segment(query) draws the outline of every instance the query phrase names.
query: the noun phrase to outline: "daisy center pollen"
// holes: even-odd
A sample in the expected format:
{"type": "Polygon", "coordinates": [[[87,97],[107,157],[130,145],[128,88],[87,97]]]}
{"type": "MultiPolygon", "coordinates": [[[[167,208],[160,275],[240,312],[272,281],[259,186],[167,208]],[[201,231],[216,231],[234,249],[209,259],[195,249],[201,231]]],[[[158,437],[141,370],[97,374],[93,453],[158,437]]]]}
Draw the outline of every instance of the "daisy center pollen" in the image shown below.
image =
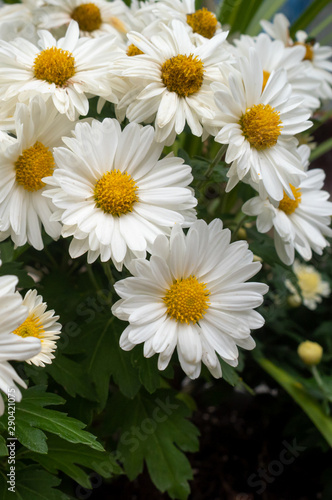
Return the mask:
{"type": "Polygon", "coordinates": [[[101,208],[106,213],[119,216],[126,214],[132,211],[134,203],[138,201],[137,190],[138,192],[138,187],[130,175],[126,172],[123,173],[118,170],[113,170],[105,173],[101,179],[95,184],[94,193],[94,197],[97,208],[101,208]]]}
{"type": "Polygon", "coordinates": [[[172,318],[179,322],[189,324],[189,322],[196,323],[204,316],[209,306],[208,297],[210,293],[205,283],[200,283],[195,276],[191,276],[184,279],[176,280],[173,284],[167,291],[163,299],[167,307],[167,314],[172,318]]]}
{"type": "Polygon", "coordinates": [[[244,136],[252,146],[258,150],[261,150],[275,146],[282,129],[282,123],[280,119],[280,112],[278,112],[268,104],[259,104],[247,109],[245,113],[241,117],[239,122],[244,136]]]}
{"type": "Polygon", "coordinates": [[[42,339],[45,332],[45,331],[42,326],[41,322],[39,318],[32,315],[33,316],[27,318],[17,329],[13,331],[13,333],[24,338],[29,337],[36,337],[42,339]]]}
{"type": "Polygon", "coordinates": [[[139,55],[145,53],[142,51],[137,47],[133,44],[130,44],[127,49],[127,52],[126,52],[129,57],[139,55]]]}
{"type": "Polygon", "coordinates": [[[66,84],[67,80],[75,75],[75,59],[69,51],[60,49],[55,47],[51,47],[40,52],[35,59],[33,68],[35,77],[40,80],[44,80],[50,83],[54,83],[58,86],[62,87],[66,84]]]}
{"type": "Polygon", "coordinates": [[[312,44],[310,43],[295,42],[294,45],[301,45],[305,47],[306,51],[305,55],[303,58],[303,60],[307,60],[312,61],[314,57],[314,53],[313,51],[312,44]]]}
{"type": "Polygon", "coordinates": [[[197,33],[206,38],[211,39],[215,34],[218,22],[216,17],[214,14],[204,7],[191,14],[187,14],[187,22],[192,29],[194,33],[197,33]]]}
{"type": "Polygon", "coordinates": [[[295,198],[294,200],[288,197],[288,196],[284,191],[284,194],[283,199],[279,202],[279,206],[278,208],[288,215],[291,215],[296,209],[301,202],[301,190],[298,188],[293,187],[295,186],[290,185],[291,190],[295,198]]]}
{"type": "Polygon", "coordinates": [[[203,81],[204,69],[203,62],[198,57],[191,54],[189,56],[180,54],[165,61],[161,67],[161,77],[164,84],[170,92],[176,92],[181,97],[186,97],[196,92],[201,88],[203,81]]]}
{"type": "Polygon", "coordinates": [[[100,10],[94,3],[86,3],[78,6],[74,9],[71,15],[71,18],[76,21],[79,25],[80,30],[90,32],[92,32],[100,28],[102,21],[100,10]]]}
{"type": "Polygon", "coordinates": [[[15,163],[16,181],[19,185],[23,186],[25,190],[32,192],[37,191],[46,185],[41,179],[52,175],[55,168],[55,164],[53,156],[50,150],[41,143],[37,141],[33,146],[23,151],[15,163]]]}

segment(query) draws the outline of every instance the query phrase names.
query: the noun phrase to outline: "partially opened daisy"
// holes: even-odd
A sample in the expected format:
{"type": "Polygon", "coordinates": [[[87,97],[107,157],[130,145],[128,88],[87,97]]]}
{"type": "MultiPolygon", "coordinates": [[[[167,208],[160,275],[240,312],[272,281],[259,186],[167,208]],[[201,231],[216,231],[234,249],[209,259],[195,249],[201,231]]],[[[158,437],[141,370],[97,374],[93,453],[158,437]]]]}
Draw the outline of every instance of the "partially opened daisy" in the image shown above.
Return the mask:
{"type": "MultiPolygon", "coordinates": [[[[27,387],[24,381],[18,375],[15,370],[8,361],[16,360],[17,361],[24,361],[38,354],[41,349],[41,341],[37,338],[28,337],[23,339],[17,338],[11,333],[22,322],[27,318],[27,310],[22,301],[22,297],[15,290],[18,281],[17,277],[11,276],[2,276],[0,279],[0,390],[7,395],[9,389],[15,388],[15,397],[16,401],[20,401],[22,396],[15,384],[16,383],[25,388],[27,387]]],[[[4,411],[4,403],[0,392],[0,416],[4,411]]]]}
{"type": "MultiPolygon", "coordinates": [[[[329,200],[329,193],[322,189],[325,177],[324,171],[320,169],[313,169],[307,171],[307,177],[300,184],[298,188],[290,186],[293,196],[293,200],[285,192],[281,202],[270,201],[265,193],[249,200],[243,205],[242,210],[245,214],[258,216],[256,222],[258,231],[264,233],[274,227],[274,242],[279,257],[285,264],[289,265],[293,263],[296,250],[306,262],[312,258],[312,250],[320,255],[329,243],[325,237],[332,237],[332,231],[330,227],[332,212],[332,204],[329,200]]],[[[305,171],[307,169],[310,150],[308,146],[302,145],[298,149],[305,171]]]]}
{"type": "MultiPolygon", "coordinates": [[[[318,304],[321,303],[323,298],[327,298],[332,293],[328,282],[323,280],[321,275],[315,267],[306,265],[295,259],[293,266],[293,271],[297,279],[297,282],[301,292],[303,303],[308,309],[312,310],[316,309],[318,304]]],[[[285,284],[288,289],[300,305],[302,301],[295,286],[291,282],[290,280],[286,280],[285,284]]]]}
{"type": "Polygon", "coordinates": [[[49,220],[55,207],[51,201],[41,195],[46,188],[42,178],[53,174],[56,167],[53,156],[53,147],[62,144],[61,138],[63,134],[69,134],[74,125],[66,116],[58,113],[51,101],[45,103],[40,96],[35,96],[28,105],[19,103],[14,114],[15,127],[13,132],[17,137],[8,136],[6,141],[2,141],[0,151],[0,241],[10,236],[16,246],[22,246],[27,242],[40,251],[43,247],[42,228],[54,239],[59,238],[61,231],[61,223],[49,220]]]}
{"type": "Polygon", "coordinates": [[[95,0],[92,2],[85,0],[46,0],[41,8],[37,10],[35,14],[36,18],[40,20],[39,26],[42,28],[51,29],[69,25],[73,19],[78,23],[80,31],[80,35],[86,37],[99,37],[108,34],[114,35],[123,38],[132,27],[130,20],[132,17],[130,10],[122,0],[115,0],[111,2],[104,0],[95,0]]]}
{"type": "Polygon", "coordinates": [[[195,220],[195,213],[193,209],[197,202],[189,185],[192,180],[191,169],[188,165],[184,165],[182,159],[171,156],[159,160],[164,145],[154,142],[154,129],[150,126],[143,127],[134,123],[127,125],[122,132],[117,119],[106,119],[102,122],[94,120],[91,125],[87,123],[78,123],[75,129],[74,138],[63,138],[66,148],[55,148],[54,154],[58,168],[52,176],[43,180],[54,188],[45,192],[45,196],[51,197],[58,209],[52,218],[63,222],[62,236],[73,236],[69,249],[71,257],[77,257],[88,251],[88,262],[93,262],[100,256],[102,261],[112,260],[119,270],[134,257],[144,257],[146,250],[149,250],[156,236],[169,233],[174,223],[187,224],[195,220]]]}
{"type": "Polygon", "coordinates": [[[133,276],[116,283],[115,290],[121,298],[112,308],[113,314],[121,319],[130,322],[120,337],[120,346],[125,350],[130,350],[137,344],[144,343],[144,356],[149,357],[159,352],[158,366],[160,370],[165,370],[176,348],[182,369],[192,379],[199,377],[202,362],[206,365],[214,377],[221,377],[222,373],[220,364],[217,354],[230,365],[236,366],[238,362],[238,346],[247,349],[254,349],[255,343],[251,336],[251,329],[259,328],[265,323],[260,314],[253,310],[261,304],[268,288],[265,284],[250,282],[244,283],[259,271],[261,264],[253,261],[253,254],[249,251],[247,242],[241,241],[230,243],[231,232],[227,229],[223,229],[222,221],[215,219],[209,226],[202,220],[193,223],[186,236],[178,223],[173,227],[170,240],[163,236],[159,236],[154,243],[149,261],[141,259],[133,261],[130,270],[133,276]]]}
{"type": "Polygon", "coordinates": [[[12,332],[17,336],[24,339],[28,337],[32,337],[40,340],[41,344],[41,349],[38,353],[25,360],[30,364],[43,367],[47,364],[51,364],[54,357],[53,353],[56,348],[56,342],[61,332],[61,324],[58,323],[59,316],[54,316],[54,310],[47,310],[47,303],[43,302],[42,296],[38,295],[36,290],[29,290],[25,296],[22,304],[28,309],[28,317],[12,332]]]}
{"type": "Polygon", "coordinates": [[[225,191],[229,191],[241,180],[251,179],[253,183],[263,185],[270,197],[278,201],[282,199],[284,190],[291,198],[295,198],[289,185],[298,186],[300,182],[306,175],[302,168],[301,160],[296,150],[298,142],[293,135],[309,128],[312,123],[308,120],[310,113],[301,106],[302,98],[293,95],[291,86],[287,81],[286,71],[282,69],[272,72],[263,91],[263,70],[255,48],[250,48],[248,58],[239,58],[239,71],[235,70],[229,75],[229,86],[219,83],[213,84],[216,104],[219,109],[215,119],[205,123],[208,130],[216,135],[215,140],[223,144],[228,144],[226,155],[226,162],[232,164],[227,174],[229,180],[225,191]]]}
{"type": "MultiPolygon", "coordinates": [[[[114,72],[124,78],[129,78],[132,83],[134,96],[126,111],[128,119],[135,122],[154,122],[157,142],[167,141],[168,145],[174,141],[176,134],[180,134],[187,123],[194,135],[201,136],[203,131],[201,123],[203,118],[213,118],[215,106],[213,100],[213,94],[209,84],[216,79],[216,66],[229,59],[229,55],[221,49],[228,32],[220,33],[198,47],[193,44],[185,27],[182,22],[175,20],[170,27],[160,23],[160,34],[152,36],[150,41],[140,33],[132,32],[128,34],[129,41],[144,53],[134,57],[126,57],[116,62],[114,72]],[[142,90],[137,96],[134,89],[137,85],[142,86],[142,90]]],[[[124,104],[120,102],[119,107],[128,105],[128,99],[126,94],[123,100],[124,104]]]]}
{"type": "Polygon", "coordinates": [[[65,36],[57,41],[50,32],[41,30],[39,34],[40,38],[38,43],[40,48],[28,41],[18,38],[10,42],[0,41],[0,99],[7,100],[15,97],[22,102],[37,94],[42,94],[44,100],[51,98],[55,106],[60,113],[65,114],[73,121],[78,115],[87,115],[89,107],[87,93],[99,96],[107,95],[109,100],[113,98],[108,75],[109,66],[116,53],[115,38],[108,36],[104,36],[97,39],[85,38],[79,38],[79,28],[77,22],[71,21],[65,36]]]}

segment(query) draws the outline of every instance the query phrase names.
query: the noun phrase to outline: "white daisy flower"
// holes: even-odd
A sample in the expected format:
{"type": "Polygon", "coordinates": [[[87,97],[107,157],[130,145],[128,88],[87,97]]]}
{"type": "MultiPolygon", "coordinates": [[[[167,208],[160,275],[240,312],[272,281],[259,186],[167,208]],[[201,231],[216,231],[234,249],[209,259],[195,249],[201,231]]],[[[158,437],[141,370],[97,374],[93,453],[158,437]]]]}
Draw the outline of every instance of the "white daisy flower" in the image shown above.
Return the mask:
{"type": "Polygon", "coordinates": [[[41,30],[39,34],[40,38],[39,42],[40,48],[28,41],[18,38],[11,42],[0,41],[0,99],[7,101],[15,96],[22,102],[37,94],[42,94],[44,100],[51,98],[59,113],[66,114],[71,121],[76,119],[77,113],[85,116],[88,112],[89,106],[87,94],[102,95],[107,95],[109,100],[116,97],[112,96],[108,74],[110,63],[116,56],[115,38],[107,35],[96,39],[84,38],[79,39],[79,28],[76,22],[72,21],[69,26],[65,37],[57,41],[50,32],[41,30]]]}
{"type": "Polygon", "coordinates": [[[33,337],[39,339],[41,343],[41,350],[35,355],[26,360],[27,363],[43,367],[47,364],[51,364],[55,356],[52,354],[56,348],[56,342],[61,332],[61,324],[57,323],[59,316],[54,316],[54,310],[50,310],[46,311],[47,307],[47,303],[43,302],[42,296],[38,295],[36,290],[29,290],[24,297],[23,304],[28,309],[28,316],[12,333],[24,339],[28,337],[33,337]]]}
{"type": "Polygon", "coordinates": [[[241,35],[240,39],[234,41],[240,56],[249,57],[250,46],[255,48],[263,70],[263,89],[264,89],[272,72],[282,68],[286,70],[288,82],[292,85],[293,92],[302,97],[305,107],[315,111],[321,105],[318,99],[315,95],[315,91],[320,83],[311,74],[311,65],[306,61],[302,61],[306,52],[304,46],[298,45],[290,47],[286,47],[281,40],[273,40],[266,34],[262,33],[256,37],[252,37],[248,35],[241,35]]]}
{"type": "Polygon", "coordinates": [[[196,219],[193,208],[197,202],[189,185],[192,180],[191,167],[183,164],[183,159],[170,156],[159,160],[164,145],[154,142],[154,128],[150,126],[143,127],[137,124],[128,124],[122,132],[117,119],[105,119],[102,123],[94,120],[91,126],[87,123],[78,123],[75,129],[74,138],[62,138],[68,148],[56,148],[54,154],[58,168],[51,178],[43,180],[55,189],[45,192],[59,209],[52,218],[60,221],[64,224],[62,233],[63,237],[74,236],[69,249],[70,255],[74,258],[88,252],[88,263],[94,262],[100,255],[102,261],[112,260],[118,269],[135,257],[144,257],[157,235],[168,234],[174,223],[189,223],[196,219]]]}
{"type": "Polygon", "coordinates": [[[195,5],[195,0],[156,0],[158,1],[144,3],[140,9],[139,16],[143,16],[152,11],[157,22],[162,22],[168,25],[173,19],[178,19],[186,25],[189,32],[194,40],[199,40],[202,38],[209,39],[221,32],[221,27],[214,13],[208,10],[206,7],[196,10],[195,5]]]}
{"type": "Polygon", "coordinates": [[[215,91],[215,99],[219,112],[214,120],[204,121],[205,126],[210,133],[216,134],[215,141],[228,145],[225,161],[232,164],[226,176],[230,177],[225,191],[229,191],[241,180],[246,180],[245,176],[250,177],[254,184],[261,183],[271,197],[276,200],[281,200],[283,196],[283,189],[293,199],[289,184],[298,186],[301,179],[307,176],[302,169],[301,162],[296,150],[297,140],[292,136],[309,128],[313,124],[308,120],[310,113],[301,107],[302,99],[293,95],[291,86],[287,81],[286,71],[282,69],[272,72],[263,91],[263,70],[255,48],[249,48],[249,58],[239,58],[239,71],[235,70],[229,75],[229,86],[219,83],[212,84],[215,91]]]}
{"type": "MultiPolygon", "coordinates": [[[[136,57],[127,57],[116,62],[114,72],[124,78],[130,78],[134,85],[144,87],[137,97],[134,89],[134,99],[129,105],[126,112],[128,119],[135,122],[142,122],[153,121],[156,129],[156,138],[158,142],[167,141],[168,145],[174,141],[176,134],[180,134],[187,123],[194,135],[201,136],[203,131],[201,123],[203,118],[213,118],[215,106],[213,100],[213,94],[210,87],[211,81],[215,80],[217,66],[229,57],[228,53],[223,54],[222,47],[228,33],[220,33],[197,48],[191,40],[184,25],[180,21],[174,20],[171,28],[163,24],[160,25],[160,35],[152,36],[150,41],[141,34],[133,32],[128,34],[128,40],[144,53],[136,57]]],[[[126,94],[123,103],[119,103],[119,109],[128,103],[128,98],[126,94]]]]}
{"type": "Polygon", "coordinates": [[[39,22],[39,27],[50,30],[51,29],[69,25],[73,19],[78,23],[80,31],[80,35],[84,37],[99,37],[106,34],[118,36],[121,40],[131,28],[132,24],[131,20],[132,16],[130,9],[122,0],[115,0],[111,2],[104,0],[95,0],[92,2],[85,0],[46,0],[42,8],[36,10],[35,15],[39,22]]]}
{"type": "MultiPolygon", "coordinates": [[[[38,354],[41,349],[41,344],[39,339],[30,337],[23,339],[14,338],[11,332],[18,327],[20,323],[26,319],[27,315],[27,310],[22,301],[22,297],[15,290],[18,280],[15,276],[2,276],[0,279],[0,390],[7,395],[9,389],[15,389],[15,401],[20,401],[22,396],[15,384],[16,383],[25,388],[27,387],[25,383],[17,374],[15,370],[9,363],[9,360],[24,361],[38,354]]],[[[4,414],[4,403],[0,392],[0,415],[4,414]]]]}
{"type": "MultiPolygon", "coordinates": [[[[312,258],[312,250],[321,256],[323,249],[330,244],[324,237],[332,237],[332,230],[329,226],[331,221],[332,209],[332,204],[329,200],[329,193],[322,190],[325,177],[324,171],[320,169],[313,169],[307,171],[307,176],[300,184],[298,188],[290,186],[293,196],[292,200],[285,192],[281,202],[270,201],[265,193],[249,200],[242,206],[242,211],[249,215],[257,215],[256,225],[259,232],[264,233],[274,227],[274,242],[279,258],[288,266],[294,262],[295,250],[307,261],[312,258]]],[[[298,149],[305,171],[307,169],[310,150],[308,146],[302,145],[298,149]]]]}
{"type": "Polygon", "coordinates": [[[3,40],[9,41],[19,36],[32,41],[36,41],[36,29],[33,23],[31,10],[26,3],[18,3],[20,4],[6,5],[1,5],[0,12],[0,39],[3,40]]]}
{"type": "Polygon", "coordinates": [[[149,357],[159,352],[158,367],[161,371],[166,368],[176,347],[181,367],[191,379],[199,377],[202,362],[206,365],[214,377],[222,377],[221,367],[217,354],[232,367],[238,364],[238,346],[247,349],[253,349],[256,345],[250,334],[251,329],[260,328],[264,323],[263,317],[252,309],[261,304],[268,287],[262,283],[244,282],[255,275],[261,267],[261,263],[253,262],[253,254],[249,251],[247,242],[241,241],[230,244],[231,232],[227,229],[223,229],[222,222],[216,219],[209,226],[202,220],[193,223],[186,237],[178,223],[172,229],[170,240],[163,236],[158,236],[152,248],[150,261],[140,259],[133,261],[130,270],[133,276],[115,283],[115,289],[121,299],[113,305],[112,311],[115,316],[130,323],[120,337],[120,346],[125,350],[131,350],[136,344],[144,343],[144,356],[149,357]]]}
{"type": "Polygon", "coordinates": [[[2,141],[0,149],[0,241],[10,236],[16,246],[22,246],[27,242],[39,251],[44,247],[41,230],[43,226],[48,235],[55,239],[59,238],[61,231],[61,223],[49,220],[55,207],[51,201],[41,195],[46,189],[42,177],[51,176],[56,166],[52,152],[53,147],[62,144],[61,138],[63,134],[69,134],[74,124],[64,115],[59,114],[50,100],[46,104],[38,95],[30,101],[28,106],[22,103],[18,104],[14,116],[16,138],[8,136],[6,141],[2,141]]]}
{"type": "MultiPolygon", "coordinates": [[[[329,296],[331,292],[329,283],[323,280],[321,274],[312,266],[302,264],[297,260],[295,260],[293,266],[293,271],[296,276],[298,285],[300,289],[303,300],[303,304],[309,309],[312,310],[316,309],[318,304],[322,302],[322,298],[325,298],[329,296]]],[[[301,302],[301,299],[295,286],[291,282],[290,280],[286,280],[285,285],[295,298],[301,302]]]]}
{"type": "Polygon", "coordinates": [[[290,23],[286,17],[282,14],[276,14],[272,23],[265,20],[261,20],[262,27],[271,37],[282,41],[285,46],[299,45],[305,48],[303,60],[309,64],[310,68],[310,76],[316,79],[319,85],[315,92],[315,96],[322,99],[327,99],[332,97],[332,62],[328,60],[332,55],[332,48],[328,46],[322,46],[314,40],[310,40],[308,34],[302,30],[295,32],[295,41],[290,37],[289,30],[290,23]]]}

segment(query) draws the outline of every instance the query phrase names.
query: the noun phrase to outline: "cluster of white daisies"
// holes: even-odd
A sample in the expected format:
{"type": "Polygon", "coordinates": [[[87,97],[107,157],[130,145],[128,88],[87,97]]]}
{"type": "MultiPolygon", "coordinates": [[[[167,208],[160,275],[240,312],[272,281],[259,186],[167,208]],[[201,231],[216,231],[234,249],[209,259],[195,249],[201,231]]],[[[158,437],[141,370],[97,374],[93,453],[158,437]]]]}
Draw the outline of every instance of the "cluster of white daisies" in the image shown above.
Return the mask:
{"type": "MultiPolygon", "coordinates": [[[[88,2],[83,0],[25,0],[20,4],[0,8],[0,241],[10,237],[17,247],[27,243],[39,250],[43,250],[42,229],[54,239],[70,237],[70,257],[75,258],[87,253],[87,261],[111,261],[119,271],[124,265],[133,275],[114,286],[121,299],[112,307],[113,314],[130,323],[121,336],[120,346],[128,350],[144,342],[144,356],[159,354],[158,368],[165,369],[176,347],[180,363],[189,378],[198,378],[202,361],[216,378],[222,376],[219,358],[236,367],[239,347],[251,350],[255,344],[249,332],[263,325],[263,318],[253,309],[260,305],[268,286],[247,281],[261,269],[244,241],[230,243],[230,231],[217,219],[208,225],[196,217],[191,167],[173,155],[162,157],[163,148],[172,144],[185,127],[204,141],[211,134],[226,150],[225,160],[229,164],[227,192],[241,181],[250,184],[258,194],[243,205],[243,213],[257,216],[257,230],[264,233],[274,228],[274,242],[281,261],[292,265],[296,250],[305,261],[325,248],[332,233],[329,227],[332,205],[323,189],[324,173],[321,169],[308,170],[309,146],[300,144],[295,136],[313,125],[309,120],[323,99],[332,98],[332,49],[309,41],[305,32],[298,32],[295,41],[290,38],[287,19],[279,13],[272,22],[261,21],[265,32],[255,37],[244,35],[230,42],[215,15],[205,8],[195,11],[194,0],[151,0],[126,6],[121,0],[88,2]],[[89,110],[89,99],[97,95],[99,112],[107,101],[113,103],[117,119],[84,119],[89,110]],[[122,129],[119,123],[126,118],[129,124],[122,129]]],[[[52,311],[43,319],[45,306],[33,291],[23,300],[44,311],[34,312],[19,326],[16,322],[24,319],[0,309],[1,321],[6,315],[16,323],[8,322],[3,334],[4,344],[9,346],[0,365],[0,389],[17,377],[6,361],[26,358],[50,363],[55,337],[60,330],[52,311]],[[21,345],[12,333],[25,337],[21,345]]],[[[5,300],[19,301],[14,278],[5,277],[1,292],[5,300]]]]}

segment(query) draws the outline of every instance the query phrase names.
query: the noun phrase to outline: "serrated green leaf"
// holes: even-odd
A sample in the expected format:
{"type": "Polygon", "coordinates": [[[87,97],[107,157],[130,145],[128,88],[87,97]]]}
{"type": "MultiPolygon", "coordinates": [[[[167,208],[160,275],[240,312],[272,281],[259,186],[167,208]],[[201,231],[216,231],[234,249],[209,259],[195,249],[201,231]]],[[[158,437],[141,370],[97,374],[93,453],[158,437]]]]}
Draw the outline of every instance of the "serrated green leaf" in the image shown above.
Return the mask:
{"type": "Polygon", "coordinates": [[[31,459],[37,462],[50,472],[56,474],[60,471],[64,472],[68,476],[72,478],[84,488],[91,489],[91,484],[88,473],[80,466],[94,471],[103,477],[108,478],[116,474],[122,474],[122,470],[115,460],[112,454],[93,450],[83,445],[69,443],[55,436],[48,436],[48,446],[49,450],[47,456],[32,452],[23,453],[25,454],[19,458],[31,459]]]}
{"type": "MultiPolygon", "coordinates": [[[[72,443],[81,443],[100,451],[104,451],[102,445],[96,441],[96,437],[82,429],[87,426],[80,421],[70,417],[65,413],[58,411],[46,409],[45,406],[56,404],[63,404],[65,401],[60,397],[54,394],[46,393],[44,387],[40,386],[36,386],[22,391],[23,397],[21,402],[16,404],[16,425],[15,434],[18,440],[25,446],[33,451],[46,454],[47,450],[46,441],[42,431],[46,431],[55,434],[72,443]]],[[[6,421],[7,415],[6,413],[0,418],[6,421]]]]}
{"type": "Polygon", "coordinates": [[[59,353],[58,353],[53,363],[46,368],[47,372],[51,375],[53,379],[65,389],[68,394],[74,397],[78,394],[84,398],[92,400],[96,400],[96,395],[93,389],[91,380],[87,377],[83,366],[75,361],[59,353]]]}
{"type": "Polygon", "coordinates": [[[16,470],[15,485],[15,493],[8,491],[7,477],[1,471],[0,478],[0,496],[1,500],[69,500],[69,497],[64,493],[54,488],[60,484],[61,480],[55,477],[44,470],[38,469],[34,466],[30,466],[20,470],[16,470]]]}
{"type": "Polygon", "coordinates": [[[145,358],[143,355],[142,349],[138,346],[133,349],[131,357],[131,361],[133,365],[138,371],[139,375],[139,379],[141,383],[149,393],[153,393],[157,389],[160,387],[160,379],[161,381],[160,372],[158,369],[157,362],[156,358],[145,358]]]}
{"type": "Polygon", "coordinates": [[[192,471],[188,460],[182,451],[188,451],[192,452],[198,450],[198,430],[187,418],[191,412],[184,403],[175,397],[174,390],[159,390],[152,396],[145,392],[140,393],[131,401],[123,397],[120,393],[113,397],[110,405],[117,409],[110,426],[120,427],[122,432],[119,443],[118,450],[126,472],[130,479],[134,479],[143,469],[144,460],[152,480],[158,489],[163,492],[167,491],[171,498],[185,500],[189,493],[189,486],[187,481],[192,478],[192,471]]]}

